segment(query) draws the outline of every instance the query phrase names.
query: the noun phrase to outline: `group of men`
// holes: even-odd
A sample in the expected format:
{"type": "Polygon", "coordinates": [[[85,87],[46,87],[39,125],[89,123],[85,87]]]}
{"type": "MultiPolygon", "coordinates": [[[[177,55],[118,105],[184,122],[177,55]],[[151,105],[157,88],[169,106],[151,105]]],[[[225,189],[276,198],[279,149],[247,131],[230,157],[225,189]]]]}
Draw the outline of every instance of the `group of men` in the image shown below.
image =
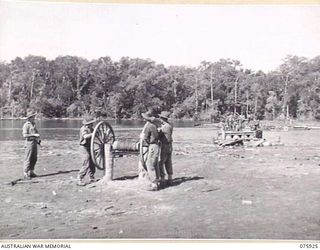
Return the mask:
{"type": "Polygon", "coordinates": [[[148,152],[142,162],[146,162],[144,166],[140,161],[139,170],[139,177],[143,178],[145,175],[148,182],[148,190],[152,190],[152,191],[160,189],[168,185],[172,185],[172,177],[173,173],[172,162],[172,141],[173,126],[169,123],[169,119],[170,113],[166,111],[162,111],[158,119],[152,110],[147,112],[142,114],[142,116],[146,122],[140,135],[140,139],[142,140],[142,146],[148,147],[148,152]],[[167,180],[165,179],[166,173],[168,177],[167,180]],[[157,126],[158,122],[161,125],[157,126]]]}
{"type": "MultiPolygon", "coordinates": [[[[172,177],[173,173],[172,162],[172,139],[173,127],[169,121],[170,112],[162,111],[159,117],[152,111],[147,111],[141,115],[146,122],[140,135],[142,146],[147,152],[139,162],[139,178],[146,180],[147,186],[147,190],[159,190],[159,189],[172,184],[172,177]],[[167,174],[167,179],[165,178],[167,174]]],[[[95,181],[95,166],[91,158],[90,151],[90,143],[93,131],[93,126],[96,121],[97,120],[87,115],[83,120],[83,124],[80,129],[79,150],[81,157],[81,161],[82,165],[79,171],[77,185],[83,186],[87,184],[83,181],[87,174],[91,183],[95,181]]],[[[40,136],[35,124],[35,119],[36,113],[28,113],[26,119],[27,120],[23,127],[23,136],[26,141],[26,148],[24,166],[24,179],[30,179],[38,176],[34,172],[35,165],[37,161],[37,145],[41,143],[40,136]]]]}

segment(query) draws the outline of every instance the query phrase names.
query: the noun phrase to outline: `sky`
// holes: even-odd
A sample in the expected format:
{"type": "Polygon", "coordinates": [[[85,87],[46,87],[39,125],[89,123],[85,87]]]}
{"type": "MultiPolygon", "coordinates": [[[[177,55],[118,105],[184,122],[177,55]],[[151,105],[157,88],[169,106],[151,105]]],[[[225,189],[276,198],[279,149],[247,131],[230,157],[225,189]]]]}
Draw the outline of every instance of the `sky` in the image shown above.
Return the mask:
{"type": "Polygon", "coordinates": [[[112,60],[116,61],[123,57],[150,59],[167,66],[175,65],[198,66],[201,61],[215,62],[222,58],[239,60],[245,68],[267,72],[276,69],[287,55],[303,56],[310,59],[320,55],[320,5],[309,6],[305,5],[264,5],[188,5],[104,4],[84,3],[16,2],[0,0],[0,61],[9,62],[17,56],[38,55],[51,59],[65,55],[81,56],[90,60],[105,56],[110,56],[112,60]]]}

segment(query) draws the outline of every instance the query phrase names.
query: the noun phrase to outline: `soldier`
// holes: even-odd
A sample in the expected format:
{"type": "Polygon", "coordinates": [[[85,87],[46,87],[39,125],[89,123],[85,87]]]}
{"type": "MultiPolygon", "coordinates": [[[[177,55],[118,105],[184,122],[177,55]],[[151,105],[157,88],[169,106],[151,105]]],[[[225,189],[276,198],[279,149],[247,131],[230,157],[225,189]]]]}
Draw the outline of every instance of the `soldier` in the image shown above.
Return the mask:
{"type": "Polygon", "coordinates": [[[26,122],[23,126],[22,132],[23,136],[26,140],[25,146],[26,150],[25,152],[24,171],[24,178],[29,180],[32,178],[37,177],[37,176],[34,172],[35,165],[37,161],[37,144],[40,144],[40,136],[37,129],[35,125],[35,119],[36,113],[29,112],[26,118],[26,122]]]}
{"type": "Polygon", "coordinates": [[[83,121],[83,125],[80,129],[80,142],[79,140],[80,145],[79,149],[81,154],[82,166],[78,174],[78,185],[81,186],[87,185],[86,184],[83,180],[87,173],[89,174],[90,182],[91,183],[95,181],[95,176],[94,178],[95,170],[95,166],[91,158],[90,154],[91,140],[93,129],[93,125],[96,120],[91,117],[87,116],[88,117],[85,117],[83,121]]]}
{"type": "Polygon", "coordinates": [[[147,177],[148,185],[148,190],[153,191],[158,190],[159,186],[159,168],[158,164],[159,154],[159,147],[158,142],[159,136],[156,125],[154,124],[155,118],[152,111],[147,112],[142,114],[142,117],[147,121],[140,136],[142,140],[143,145],[148,147],[148,153],[145,160],[146,164],[147,177]]]}
{"type": "Polygon", "coordinates": [[[173,126],[169,123],[168,118],[169,120],[170,113],[166,111],[162,111],[160,115],[161,126],[159,129],[159,137],[161,144],[161,149],[159,165],[160,175],[161,179],[160,182],[161,186],[165,185],[165,177],[166,173],[167,173],[168,177],[167,185],[172,185],[172,177],[173,173],[172,162],[172,141],[173,126]],[[165,166],[165,171],[164,169],[165,166]]]}

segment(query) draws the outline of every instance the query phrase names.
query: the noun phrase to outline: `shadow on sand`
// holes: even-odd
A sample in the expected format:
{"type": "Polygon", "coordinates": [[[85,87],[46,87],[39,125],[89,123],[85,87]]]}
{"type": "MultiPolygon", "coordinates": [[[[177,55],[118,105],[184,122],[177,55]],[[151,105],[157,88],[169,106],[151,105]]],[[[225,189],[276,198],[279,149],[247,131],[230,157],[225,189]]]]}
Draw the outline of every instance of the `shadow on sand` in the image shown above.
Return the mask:
{"type": "MultiPolygon", "coordinates": [[[[194,181],[204,179],[204,177],[194,176],[190,177],[181,177],[173,179],[171,184],[170,185],[166,185],[160,188],[161,189],[165,189],[170,187],[177,186],[185,182],[190,181],[194,181]]],[[[127,176],[119,177],[112,180],[117,181],[132,180],[138,178],[138,175],[133,175],[131,176],[127,176]]]]}
{"type": "Polygon", "coordinates": [[[126,176],[120,177],[113,179],[114,181],[125,180],[132,180],[138,178],[138,175],[134,175],[132,176],[126,176]]]}
{"type": "Polygon", "coordinates": [[[13,185],[12,186],[17,184],[18,183],[37,183],[41,182],[38,178],[50,176],[54,176],[57,175],[70,173],[74,172],[78,172],[80,170],[76,169],[72,170],[64,171],[59,171],[55,173],[44,174],[42,175],[37,175],[37,177],[29,180],[23,179],[25,178],[20,178],[5,184],[13,185]]]}
{"type": "Polygon", "coordinates": [[[57,175],[70,173],[74,172],[78,172],[79,170],[80,169],[76,169],[72,170],[64,171],[59,171],[55,173],[44,174],[42,175],[37,175],[37,177],[42,177],[53,176],[57,175]]]}
{"type": "Polygon", "coordinates": [[[204,179],[204,177],[194,176],[190,177],[181,177],[173,179],[171,184],[170,185],[166,185],[163,187],[160,188],[163,189],[169,188],[175,186],[177,186],[185,182],[190,181],[194,181],[204,179]]]}

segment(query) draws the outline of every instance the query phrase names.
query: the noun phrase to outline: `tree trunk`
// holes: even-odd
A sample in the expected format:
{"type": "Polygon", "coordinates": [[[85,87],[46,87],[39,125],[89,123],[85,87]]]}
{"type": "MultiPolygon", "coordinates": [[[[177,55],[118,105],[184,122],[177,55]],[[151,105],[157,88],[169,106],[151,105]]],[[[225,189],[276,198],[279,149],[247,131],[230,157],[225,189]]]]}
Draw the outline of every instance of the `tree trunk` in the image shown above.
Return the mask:
{"type": "Polygon", "coordinates": [[[272,109],[272,120],[276,119],[275,118],[275,106],[273,104],[272,109]]]}
{"type": "Polygon", "coordinates": [[[9,80],[9,84],[8,99],[8,103],[9,105],[11,101],[11,97],[12,85],[12,79],[9,80]]]}
{"type": "Polygon", "coordinates": [[[30,102],[32,100],[33,94],[33,90],[35,78],[35,74],[33,71],[31,83],[30,98],[30,102]]]}
{"type": "Polygon", "coordinates": [[[256,120],[257,107],[257,103],[258,99],[257,100],[257,95],[255,96],[255,100],[254,113],[254,120],[256,120]]]}
{"type": "Polygon", "coordinates": [[[236,110],[237,100],[237,85],[238,77],[235,82],[235,86],[234,90],[235,88],[234,93],[234,114],[236,114],[236,110]]]}
{"type": "Polygon", "coordinates": [[[288,100],[287,93],[288,83],[289,77],[290,76],[286,75],[285,82],[284,95],[283,99],[282,112],[284,119],[286,118],[286,114],[287,98],[288,100]]]}
{"type": "Polygon", "coordinates": [[[247,89],[246,94],[246,115],[248,118],[249,112],[249,93],[247,89]]]}
{"type": "Polygon", "coordinates": [[[198,78],[196,75],[196,84],[195,95],[196,99],[195,108],[195,113],[197,116],[198,112],[198,78]]]}
{"type": "Polygon", "coordinates": [[[213,94],[213,73],[212,68],[210,72],[210,76],[211,90],[211,103],[212,111],[214,109],[214,105],[213,94]]]}

